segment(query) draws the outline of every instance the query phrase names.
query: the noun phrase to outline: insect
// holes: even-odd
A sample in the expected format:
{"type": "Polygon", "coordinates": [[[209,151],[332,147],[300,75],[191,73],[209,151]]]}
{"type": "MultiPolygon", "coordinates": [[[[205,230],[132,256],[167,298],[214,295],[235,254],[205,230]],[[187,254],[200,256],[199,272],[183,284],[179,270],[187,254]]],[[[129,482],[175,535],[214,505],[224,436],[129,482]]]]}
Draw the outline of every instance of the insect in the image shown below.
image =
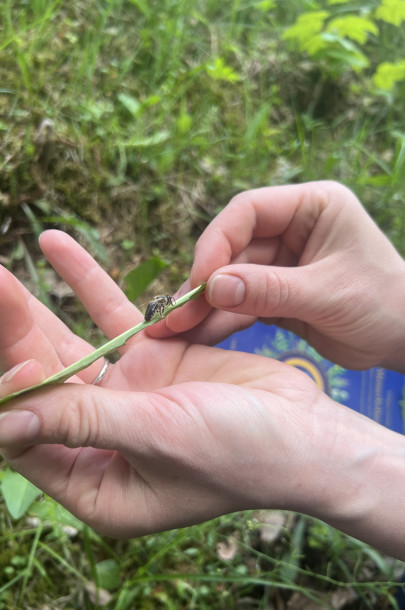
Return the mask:
{"type": "Polygon", "coordinates": [[[154,298],[147,306],[144,317],[145,321],[148,322],[158,313],[162,318],[164,312],[167,305],[175,305],[175,300],[169,295],[158,295],[154,297],[154,298]]]}

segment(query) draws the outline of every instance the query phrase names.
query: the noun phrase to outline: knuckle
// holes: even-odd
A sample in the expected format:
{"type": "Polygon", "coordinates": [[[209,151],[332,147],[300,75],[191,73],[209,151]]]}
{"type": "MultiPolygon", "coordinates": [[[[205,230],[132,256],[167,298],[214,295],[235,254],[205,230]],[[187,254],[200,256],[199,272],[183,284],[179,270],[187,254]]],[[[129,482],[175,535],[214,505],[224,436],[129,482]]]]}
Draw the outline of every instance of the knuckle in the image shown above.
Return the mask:
{"type": "Polygon", "coordinates": [[[314,184],[317,184],[328,200],[332,197],[340,197],[349,198],[354,200],[357,199],[353,192],[350,188],[343,184],[335,180],[324,180],[314,184]]]}
{"type": "Polygon", "coordinates": [[[271,270],[267,270],[263,277],[262,273],[258,282],[251,292],[253,299],[252,305],[258,315],[269,317],[282,311],[289,299],[289,285],[287,281],[283,281],[277,273],[271,270]]]}
{"type": "Polygon", "coordinates": [[[98,436],[99,425],[96,405],[94,405],[93,398],[91,394],[85,391],[77,392],[77,386],[75,386],[75,392],[72,396],[72,400],[67,401],[67,405],[62,412],[58,423],[57,436],[58,441],[68,447],[72,448],[83,447],[95,444],[98,436]]]}

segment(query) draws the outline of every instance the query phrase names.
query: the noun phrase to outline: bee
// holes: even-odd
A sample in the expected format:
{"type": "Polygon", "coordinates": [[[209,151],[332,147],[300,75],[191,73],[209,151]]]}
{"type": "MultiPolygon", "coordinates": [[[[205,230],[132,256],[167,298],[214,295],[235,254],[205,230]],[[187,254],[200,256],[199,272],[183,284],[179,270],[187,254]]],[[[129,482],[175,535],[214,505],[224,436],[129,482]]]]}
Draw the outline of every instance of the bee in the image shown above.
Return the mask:
{"type": "Polygon", "coordinates": [[[144,317],[144,321],[149,322],[157,313],[162,317],[164,313],[166,306],[175,304],[175,300],[169,295],[158,295],[154,297],[154,298],[147,306],[144,317]]]}

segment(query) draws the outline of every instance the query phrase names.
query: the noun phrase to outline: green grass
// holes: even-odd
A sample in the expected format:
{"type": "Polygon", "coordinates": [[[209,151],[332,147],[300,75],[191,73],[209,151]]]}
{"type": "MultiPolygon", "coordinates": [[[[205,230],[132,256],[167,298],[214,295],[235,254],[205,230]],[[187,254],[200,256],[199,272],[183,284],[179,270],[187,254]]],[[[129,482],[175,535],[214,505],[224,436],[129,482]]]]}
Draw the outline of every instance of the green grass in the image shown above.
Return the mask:
{"type": "MultiPolygon", "coordinates": [[[[98,337],[81,310],[68,296],[55,299],[54,284],[36,250],[35,238],[43,228],[59,226],[80,237],[119,283],[138,262],[157,257],[169,263],[164,272],[165,292],[174,290],[189,272],[195,240],[212,217],[240,190],[271,184],[282,184],[318,179],[338,179],[353,189],[401,252],[405,254],[405,123],[405,85],[402,79],[389,91],[376,90],[372,76],[380,63],[405,59],[405,29],[374,18],[378,0],[340,3],[256,0],[102,0],[85,2],[54,0],[4,0],[0,5],[0,252],[2,260],[82,335],[98,337]],[[357,73],[351,66],[358,57],[346,39],[340,48],[334,42],[313,56],[282,36],[303,11],[327,10],[340,17],[365,8],[380,30],[357,47],[370,64],[357,73]],[[38,127],[45,118],[54,124],[51,139],[38,142],[38,127]]],[[[352,586],[356,594],[354,608],[386,608],[393,590],[394,565],[368,547],[301,516],[274,544],[262,542],[252,513],[224,517],[212,523],[126,542],[107,541],[76,522],[77,535],[69,539],[62,526],[71,518],[45,498],[15,522],[3,506],[0,515],[0,609],[49,606],[53,608],[96,608],[88,592],[90,583],[107,586],[112,596],[106,608],[264,608],[293,596],[322,597],[321,607],[328,607],[331,591],[344,595],[352,586]],[[217,543],[237,539],[237,552],[230,561],[219,558],[217,543]],[[38,528],[26,518],[40,517],[38,528]]],[[[154,284],[150,292],[161,292],[159,284],[154,284]]]]}
{"type": "MultiPolygon", "coordinates": [[[[114,0],[82,4],[55,2],[6,2],[2,8],[2,88],[1,97],[4,163],[0,186],[14,218],[21,216],[20,201],[25,201],[38,214],[38,199],[72,211],[97,224],[108,215],[116,235],[137,237],[136,250],[143,255],[157,249],[182,254],[181,272],[189,265],[192,242],[210,218],[239,190],[263,185],[333,177],[351,186],[375,213],[396,201],[403,186],[403,98],[400,85],[395,95],[376,94],[370,87],[370,75],[377,64],[387,57],[400,57],[405,42],[399,27],[391,39],[382,27],[381,40],[368,45],[372,68],[357,74],[348,70],[338,74],[327,57],[313,60],[290,49],[281,36],[296,15],[299,3],[276,3],[273,10],[265,9],[271,2],[177,2],[173,0],[146,2],[114,0]],[[39,123],[46,117],[54,122],[54,142],[45,166],[34,140],[39,123]],[[180,240],[174,226],[181,221],[190,240],[180,240]]],[[[385,228],[399,244],[404,240],[392,213],[381,217],[385,228]]]]}
{"type": "Polygon", "coordinates": [[[52,501],[45,498],[31,506],[29,518],[13,524],[3,514],[0,591],[0,607],[9,610],[50,604],[51,608],[96,608],[102,606],[95,601],[96,590],[108,602],[106,608],[122,609],[135,607],[144,609],[177,608],[265,608],[268,603],[294,596],[296,600],[313,599],[323,608],[332,607],[333,592],[355,600],[355,608],[384,608],[396,587],[395,576],[396,565],[368,547],[337,532],[319,522],[300,516],[281,529],[276,542],[268,543],[260,536],[260,513],[249,512],[231,515],[197,526],[149,536],[137,540],[115,541],[103,538],[81,524],[52,501]],[[232,551],[228,557],[218,548],[221,544],[232,551]]]}

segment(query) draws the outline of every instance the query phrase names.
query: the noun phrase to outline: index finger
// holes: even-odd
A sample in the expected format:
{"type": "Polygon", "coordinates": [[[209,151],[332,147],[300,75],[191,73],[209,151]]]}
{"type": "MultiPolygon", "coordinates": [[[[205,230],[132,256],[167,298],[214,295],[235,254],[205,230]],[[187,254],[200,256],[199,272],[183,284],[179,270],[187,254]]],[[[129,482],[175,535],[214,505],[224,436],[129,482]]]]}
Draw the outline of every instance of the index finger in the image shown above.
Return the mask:
{"type": "MultiPolygon", "coordinates": [[[[246,262],[264,265],[290,266],[299,264],[300,256],[321,213],[327,207],[333,182],[322,181],[295,185],[268,187],[247,191],[236,196],[213,220],[198,240],[195,249],[194,261],[190,277],[190,287],[194,288],[206,281],[217,270],[231,263],[246,262]]],[[[150,329],[149,333],[156,337],[164,337],[188,330],[201,322],[211,311],[210,304],[201,297],[198,301],[188,303],[180,310],[173,311],[160,325],[150,329]]]]}
{"type": "Polygon", "coordinates": [[[313,182],[299,185],[292,185],[268,187],[247,191],[236,196],[219,214],[210,224],[199,239],[195,248],[195,257],[190,279],[191,286],[195,287],[207,280],[214,271],[229,264],[248,247],[253,239],[272,238],[271,246],[274,250],[272,264],[279,264],[278,257],[282,255],[282,251],[286,249],[298,258],[320,214],[327,204],[327,191],[325,182],[313,182]],[[278,243],[273,238],[279,238],[278,243]]]}
{"type": "Polygon", "coordinates": [[[108,338],[111,339],[143,320],[143,315],[127,298],[121,289],[113,280],[96,262],[91,255],[70,236],[63,232],[55,230],[49,230],[41,234],[40,241],[41,249],[50,263],[57,272],[69,285],[83,304],[92,319],[108,338]]]}

